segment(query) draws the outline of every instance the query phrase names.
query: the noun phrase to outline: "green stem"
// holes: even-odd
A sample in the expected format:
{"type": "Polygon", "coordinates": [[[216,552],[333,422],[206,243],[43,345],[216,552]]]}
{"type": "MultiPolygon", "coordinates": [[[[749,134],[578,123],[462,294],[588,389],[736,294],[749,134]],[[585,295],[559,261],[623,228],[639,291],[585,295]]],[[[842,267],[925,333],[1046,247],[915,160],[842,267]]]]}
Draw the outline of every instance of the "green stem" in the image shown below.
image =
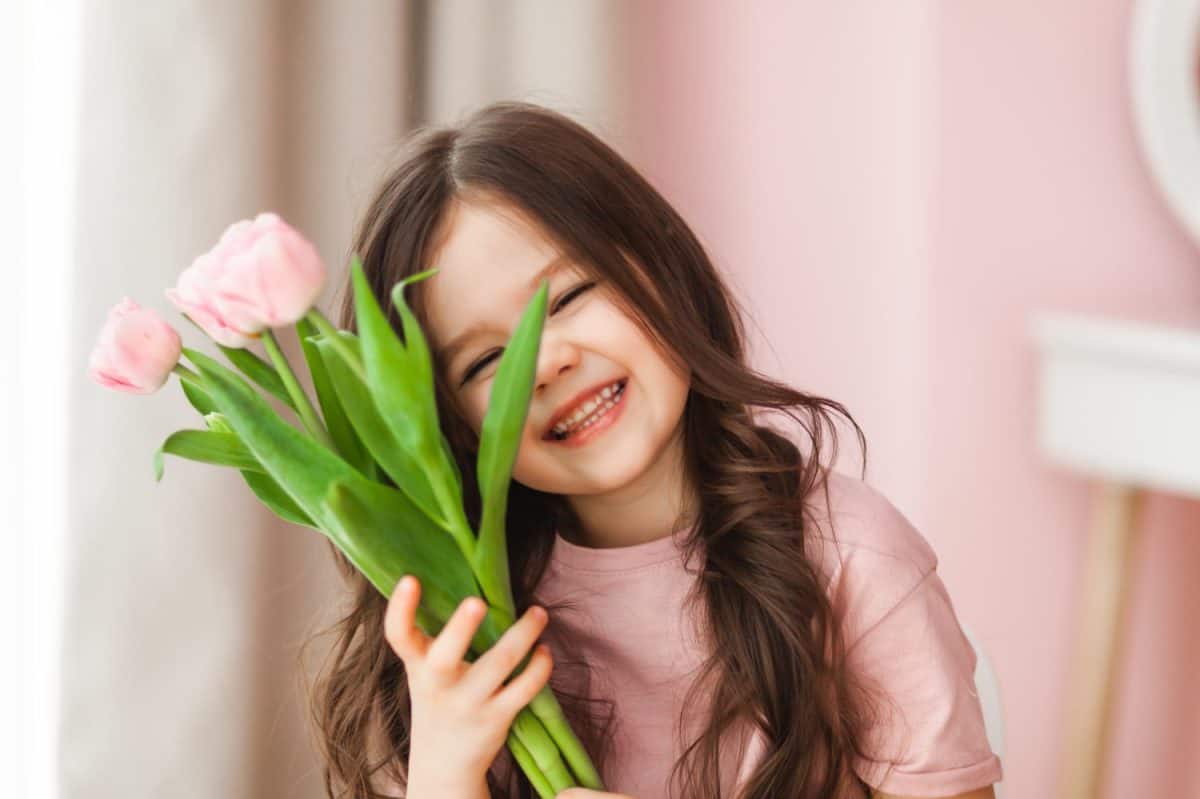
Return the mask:
{"type": "Polygon", "coordinates": [[[267,352],[295,405],[302,422],[310,434],[332,451],[337,451],[331,437],[322,424],[306,394],[297,379],[278,343],[271,329],[266,329],[262,332],[261,339],[267,352]]]}
{"type": "Polygon", "coordinates": [[[551,785],[538,767],[534,758],[520,741],[514,732],[510,729],[507,738],[508,745],[518,764],[542,799],[554,799],[556,794],[551,785]]]}
{"type": "Polygon", "coordinates": [[[534,761],[538,770],[551,785],[554,795],[571,787],[576,787],[575,780],[563,762],[558,749],[539,719],[525,707],[515,718],[511,729],[534,761]]]}
{"type": "Polygon", "coordinates": [[[179,362],[173,367],[172,372],[178,375],[181,380],[187,382],[194,387],[204,389],[203,381],[200,375],[186,366],[181,362],[179,362]]]}
{"type": "Polygon", "coordinates": [[[553,740],[557,748],[566,759],[582,787],[600,791],[605,790],[599,776],[584,747],[570,727],[560,706],[552,690],[544,685],[527,707],[540,721],[553,740]]]}

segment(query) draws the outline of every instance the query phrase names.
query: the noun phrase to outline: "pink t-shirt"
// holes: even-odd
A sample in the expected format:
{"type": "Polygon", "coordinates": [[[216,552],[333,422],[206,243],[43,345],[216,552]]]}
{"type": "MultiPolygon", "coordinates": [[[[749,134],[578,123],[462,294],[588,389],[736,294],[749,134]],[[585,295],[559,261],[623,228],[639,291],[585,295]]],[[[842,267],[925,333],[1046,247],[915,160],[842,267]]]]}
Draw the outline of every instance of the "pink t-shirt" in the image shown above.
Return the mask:
{"type": "MultiPolygon", "coordinates": [[[[889,716],[868,735],[868,751],[882,764],[855,761],[855,772],[868,784],[887,793],[918,796],[953,795],[993,784],[1002,778],[1001,760],[990,750],[973,678],[977,657],[960,627],[950,599],[936,569],[937,557],[925,539],[883,495],[861,480],[833,471],[828,479],[838,545],[834,547],[823,508],[819,509],[820,532],[809,539],[810,557],[815,557],[842,623],[851,667],[865,670],[889,694],[900,714],[889,716]]],[[[636,545],[601,549],[578,546],[557,535],[550,563],[536,594],[542,603],[568,600],[575,606],[555,611],[582,641],[572,655],[584,657],[593,670],[592,694],[615,701],[615,745],[603,777],[607,789],[642,799],[666,798],[668,773],[683,749],[673,732],[688,688],[703,658],[696,617],[683,602],[699,571],[698,563],[685,564],[678,544],[690,530],[636,545]]],[[[763,739],[755,730],[746,747],[722,753],[722,795],[731,796],[764,755],[763,739]]],[[[506,748],[492,768],[500,776],[513,766],[506,748]]],[[[560,663],[562,654],[548,628],[544,638],[560,663]]],[[[690,714],[692,739],[703,717],[690,714]]],[[[816,501],[823,503],[823,491],[816,490],[816,501]]]]}

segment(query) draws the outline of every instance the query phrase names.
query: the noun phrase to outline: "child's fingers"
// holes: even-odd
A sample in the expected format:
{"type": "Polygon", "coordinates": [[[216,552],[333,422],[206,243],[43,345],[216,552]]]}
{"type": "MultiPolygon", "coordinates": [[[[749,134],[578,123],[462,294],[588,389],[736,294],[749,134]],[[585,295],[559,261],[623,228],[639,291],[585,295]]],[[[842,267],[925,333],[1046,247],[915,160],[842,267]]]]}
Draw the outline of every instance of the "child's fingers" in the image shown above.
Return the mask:
{"type": "Polygon", "coordinates": [[[481,702],[492,696],[536,643],[548,620],[547,612],[539,607],[531,607],[501,636],[499,640],[473,663],[463,679],[463,688],[481,702]]]}
{"type": "Polygon", "coordinates": [[[492,707],[506,719],[514,719],[522,708],[529,704],[537,694],[547,683],[552,671],[553,659],[549,647],[543,644],[535,648],[525,669],[497,693],[491,700],[492,707]]]}
{"type": "Polygon", "coordinates": [[[419,603],[420,591],[419,582],[415,576],[405,575],[397,584],[389,601],[385,614],[384,624],[385,638],[396,653],[407,665],[412,664],[425,657],[432,639],[415,625],[415,612],[419,603]]]}
{"type": "Polygon", "coordinates": [[[465,599],[461,602],[427,650],[425,660],[426,667],[444,676],[456,676],[460,671],[465,657],[478,625],[486,615],[487,605],[481,598],[473,596],[465,599]]]}

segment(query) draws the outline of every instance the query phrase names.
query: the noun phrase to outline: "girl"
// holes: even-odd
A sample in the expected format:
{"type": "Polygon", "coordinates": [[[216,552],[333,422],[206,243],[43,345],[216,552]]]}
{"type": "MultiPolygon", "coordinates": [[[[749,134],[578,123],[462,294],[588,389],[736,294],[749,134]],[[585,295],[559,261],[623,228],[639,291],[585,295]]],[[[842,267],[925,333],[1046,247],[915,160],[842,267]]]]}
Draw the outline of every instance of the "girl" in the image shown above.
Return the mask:
{"type": "MultiPolygon", "coordinates": [[[[830,411],[850,419],[866,456],[863,432],[839,403],[794,390],[753,371],[745,363],[741,313],[695,235],[659,193],[615,152],[576,122],[535,105],[506,101],[481,109],[458,128],[420,129],[371,202],[354,242],[374,291],[399,331],[389,289],[407,274],[436,267],[440,272],[405,293],[433,349],[440,419],[463,478],[468,516],[475,524],[480,509],[472,465],[500,351],[541,279],[550,281],[550,299],[526,427],[513,473],[507,524],[514,597],[525,614],[495,647],[471,664],[463,659],[482,613],[465,601],[434,640],[412,624],[421,586],[409,577],[387,601],[336,552],[357,604],[334,628],[339,641],[313,702],[330,796],[465,799],[536,796],[503,743],[513,716],[548,681],[613,795],[574,788],[563,797],[790,799],[794,797],[991,797],[1002,766],[989,748],[973,680],[975,661],[924,538],[887,499],[864,482],[821,465],[825,425],[838,445],[830,411]],[[806,432],[803,448],[755,417],[751,409],[782,410],[806,432]],[[544,642],[520,676],[503,682],[541,636],[544,642]]],[[[353,326],[352,294],[346,287],[340,324],[353,326]]]]}

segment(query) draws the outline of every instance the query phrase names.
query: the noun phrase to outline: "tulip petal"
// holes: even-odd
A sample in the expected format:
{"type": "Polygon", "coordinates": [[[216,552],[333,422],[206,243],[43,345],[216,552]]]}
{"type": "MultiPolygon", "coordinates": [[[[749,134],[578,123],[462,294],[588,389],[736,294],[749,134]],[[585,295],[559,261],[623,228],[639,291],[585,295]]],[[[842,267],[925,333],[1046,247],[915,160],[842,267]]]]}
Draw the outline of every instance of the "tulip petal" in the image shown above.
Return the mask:
{"type": "Polygon", "coordinates": [[[178,361],[181,345],[178,333],[151,309],[141,307],[130,298],[125,297],[111,308],[88,358],[87,371],[90,378],[104,387],[128,393],[147,394],[157,391],[166,381],[178,361]]]}

